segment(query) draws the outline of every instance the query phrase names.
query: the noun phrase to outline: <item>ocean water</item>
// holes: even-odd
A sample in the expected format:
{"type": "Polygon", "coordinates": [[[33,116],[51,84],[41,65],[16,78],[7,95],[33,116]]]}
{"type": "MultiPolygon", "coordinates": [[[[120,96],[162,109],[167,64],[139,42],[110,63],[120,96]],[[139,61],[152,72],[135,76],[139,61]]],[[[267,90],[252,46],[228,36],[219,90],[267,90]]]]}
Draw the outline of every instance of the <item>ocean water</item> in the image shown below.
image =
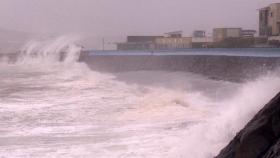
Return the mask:
{"type": "Polygon", "coordinates": [[[201,75],[183,72],[148,71],[126,72],[111,74],[91,70],[86,63],[77,62],[81,49],[75,45],[75,38],[69,37],[61,37],[50,41],[33,41],[24,46],[16,62],[12,62],[4,57],[0,59],[0,158],[20,158],[39,157],[48,158],[52,157],[111,158],[207,158],[215,156],[256,113],[267,102],[280,90],[280,77],[278,71],[269,74],[243,83],[238,83],[220,80],[213,80],[201,75]],[[65,52],[62,59],[61,52],[65,52]]]}

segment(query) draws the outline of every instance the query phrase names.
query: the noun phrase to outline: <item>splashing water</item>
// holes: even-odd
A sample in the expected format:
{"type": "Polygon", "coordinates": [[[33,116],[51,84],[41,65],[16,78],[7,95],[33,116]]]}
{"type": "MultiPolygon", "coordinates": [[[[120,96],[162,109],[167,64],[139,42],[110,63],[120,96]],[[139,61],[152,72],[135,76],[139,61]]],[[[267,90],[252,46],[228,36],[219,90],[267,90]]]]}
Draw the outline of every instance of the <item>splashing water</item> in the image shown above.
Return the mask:
{"type": "Polygon", "coordinates": [[[36,41],[31,41],[26,44],[22,49],[20,53],[19,57],[17,61],[18,64],[33,64],[37,65],[44,64],[49,64],[53,65],[58,63],[62,63],[66,64],[73,63],[77,61],[80,55],[81,49],[82,48],[76,45],[75,46],[75,42],[79,40],[79,37],[75,36],[63,36],[54,40],[36,41]]]}
{"type": "Polygon", "coordinates": [[[215,156],[223,146],[227,144],[255,113],[280,90],[280,78],[277,72],[246,83],[236,83],[211,80],[205,77],[189,73],[167,72],[152,72],[146,71],[121,73],[125,78],[120,81],[115,74],[105,74],[90,70],[85,63],[77,62],[81,49],[75,45],[76,38],[61,37],[51,41],[34,41],[27,44],[23,49],[16,63],[12,64],[5,60],[1,61],[0,76],[0,157],[60,157],[137,158],[183,158],[187,157],[196,158],[209,158],[215,156]],[[127,81],[143,75],[142,81],[132,83],[127,81]],[[150,78],[162,82],[154,84],[150,78]],[[169,81],[163,81],[165,77],[169,81]]]}

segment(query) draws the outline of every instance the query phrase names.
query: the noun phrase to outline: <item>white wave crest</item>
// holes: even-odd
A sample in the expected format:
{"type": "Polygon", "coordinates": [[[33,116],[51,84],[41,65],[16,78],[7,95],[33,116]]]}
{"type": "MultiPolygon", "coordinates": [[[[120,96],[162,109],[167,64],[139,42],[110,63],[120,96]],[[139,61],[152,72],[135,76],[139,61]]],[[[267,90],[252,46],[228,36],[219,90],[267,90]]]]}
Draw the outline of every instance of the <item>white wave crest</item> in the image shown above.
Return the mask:
{"type": "Polygon", "coordinates": [[[70,35],[66,36],[62,36],[54,39],[40,40],[33,40],[27,43],[21,50],[16,62],[18,64],[26,64],[30,65],[35,64],[56,64],[60,63],[67,64],[75,62],[79,59],[80,53],[82,48],[75,43],[80,39],[78,36],[70,35]]]}

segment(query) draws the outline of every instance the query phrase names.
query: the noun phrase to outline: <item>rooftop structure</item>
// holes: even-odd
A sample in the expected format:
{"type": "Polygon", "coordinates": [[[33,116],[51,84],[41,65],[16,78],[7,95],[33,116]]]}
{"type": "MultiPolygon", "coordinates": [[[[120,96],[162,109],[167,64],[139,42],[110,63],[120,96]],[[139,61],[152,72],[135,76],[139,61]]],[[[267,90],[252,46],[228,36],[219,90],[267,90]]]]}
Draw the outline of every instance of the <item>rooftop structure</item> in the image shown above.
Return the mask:
{"type": "Polygon", "coordinates": [[[166,37],[180,38],[182,37],[183,32],[181,31],[172,31],[174,32],[169,32],[164,34],[168,36],[166,37]]]}
{"type": "Polygon", "coordinates": [[[256,30],[242,30],[242,37],[254,37],[257,32],[256,30]]]}
{"type": "Polygon", "coordinates": [[[127,42],[153,42],[157,39],[156,38],[162,37],[164,36],[127,36],[127,42]]]}
{"type": "Polygon", "coordinates": [[[206,31],[202,30],[197,30],[193,32],[193,37],[205,37],[206,35],[206,31]]]}

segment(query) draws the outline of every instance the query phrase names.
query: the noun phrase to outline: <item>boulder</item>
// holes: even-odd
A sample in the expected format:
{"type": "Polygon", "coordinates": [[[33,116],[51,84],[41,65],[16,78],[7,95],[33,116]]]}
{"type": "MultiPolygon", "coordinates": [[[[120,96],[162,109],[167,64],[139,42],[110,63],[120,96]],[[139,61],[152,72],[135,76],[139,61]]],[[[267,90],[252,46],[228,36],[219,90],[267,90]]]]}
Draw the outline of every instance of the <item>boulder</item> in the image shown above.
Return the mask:
{"type": "Polygon", "coordinates": [[[269,103],[265,105],[263,109],[258,112],[254,117],[235,137],[220,153],[216,158],[279,158],[280,154],[280,92],[276,97],[272,99],[269,103]]]}

